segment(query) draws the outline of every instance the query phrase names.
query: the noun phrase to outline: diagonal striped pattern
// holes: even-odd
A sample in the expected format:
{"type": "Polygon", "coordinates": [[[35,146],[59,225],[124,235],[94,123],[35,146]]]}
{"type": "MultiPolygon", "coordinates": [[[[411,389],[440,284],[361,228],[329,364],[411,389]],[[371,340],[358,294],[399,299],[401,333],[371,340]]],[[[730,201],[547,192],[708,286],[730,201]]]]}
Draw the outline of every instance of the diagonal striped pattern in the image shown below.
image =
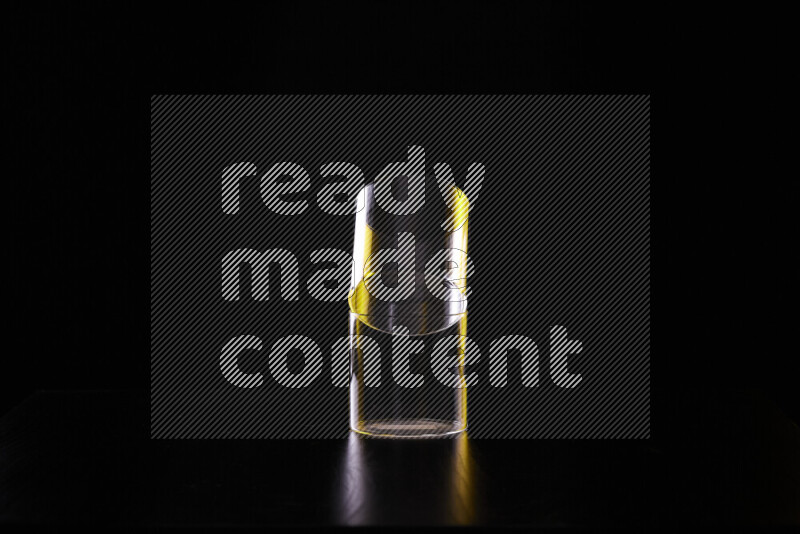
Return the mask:
{"type": "Polygon", "coordinates": [[[425,201],[425,161],[424,148],[419,146],[411,146],[408,150],[408,161],[388,165],[375,179],[375,197],[379,206],[388,213],[395,215],[407,215],[418,211],[425,201]],[[408,194],[407,199],[401,201],[395,198],[392,191],[393,180],[398,176],[403,176],[407,178],[407,188],[408,194]]]}
{"type": "Polygon", "coordinates": [[[222,261],[222,299],[230,301],[237,301],[241,299],[240,290],[241,281],[240,270],[244,263],[250,266],[250,275],[252,282],[252,298],[256,300],[265,300],[269,298],[269,269],[271,265],[276,264],[280,265],[280,296],[286,300],[299,300],[299,279],[297,258],[290,252],[282,249],[273,249],[262,252],[251,249],[237,249],[226,254],[222,261]]]}
{"type": "Polygon", "coordinates": [[[539,383],[539,350],[534,340],[520,335],[508,335],[492,341],[490,345],[489,365],[490,371],[490,382],[493,387],[506,387],[508,383],[508,352],[512,349],[517,350],[521,353],[519,358],[521,373],[521,382],[524,387],[537,387],[539,383]]]}
{"type": "Polygon", "coordinates": [[[410,357],[424,349],[424,342],[417,337],[410,337],[408,328],[400,327],[395,327],[392,332],[391,341],[392,369],[392,379],[400,386],[406,388],[416,388],[422,385],[424,378],[419,374],[410,372],[410,357]],[[402,355],[406,357],[395,357],[395,355],[402,355]]]}
{"type": "MultiPolygon", "coordinates": [[[[349,394],[341,382],[341,358],[348,335],[348,312],[339,252],[353,250],[353,201],[358,189],[394,163],[419,163],[424,149],[424,169],[446,183],[452,180],[470,194],[469,180],[480,185],[470,203],[470,255],[477,267],[471,281],[469,336],[481,350],[481,360],[471,365],[478,380],[468,388],[470,436],[476,438],[649,438],[650,276],[650,102],[649,96],[578,95],[574,96],[186,96],[154,96],[151,100],[151,435],[156,438],[339,438],[347,435],[349,394]],[[506,369],[488,367],[493,340],[513,339],[496,347],[508,357],[506,369]],[[538,347],[538,376],[522,361],[534,359],[533,346],[538,347]],[[324,283],[329,293],[310,293],[324,283]],[[288,383],[306,387],[284,387],[273,375],[288,383]]],[[[434,188],[424,191],[426,201],[442,195],[434,188]]]]}
{"type": "Polygon", "coordinates": [[[352,275],[352,257],[347,252],[336,249],[323,249],[310,252],[310,260],[320,268],[309,278],[307,285],[309,295],[315,299],[328,302],[341,302],[346,300],[349,293],[349,286],[352,275]]]}
{"type": "MultiPolygon", "coordinates": [[[[436,163],[434,167],[434,171],[438,184],[439,191],[452,213],[442,224],[442,228],[448,232],[452,232],[456,230],[463,224],[456,215],[457,213],[457,202],[455,197],[449,193],[456,184],[452,169],[447,163],[436,163]]],[[[482,187],[485,174],[485,166],[480,163],[472,163],[467,170],[467,175],[464,184],[463,194],[469,199],[469,205],[468,210],[469,212],[479,199],[479,192],[482,187]]]]}
{"type": "Polygon", "coordinates": [[[404,232],[399,234],[397,239],[398,243],[396,248],[382,248],[368,257],[364,268],[365,272],[382,273],[365,279],[365,287],[371,295],[380,300],[387,302],[399,302],[407,299],[414,293],[415,287],[416,242],[413,234],[409,232],[404,232]],[[397,264],[397,280],[393,287],[389,286],[384,279],[383,273],[387,263],[397,264]]]}

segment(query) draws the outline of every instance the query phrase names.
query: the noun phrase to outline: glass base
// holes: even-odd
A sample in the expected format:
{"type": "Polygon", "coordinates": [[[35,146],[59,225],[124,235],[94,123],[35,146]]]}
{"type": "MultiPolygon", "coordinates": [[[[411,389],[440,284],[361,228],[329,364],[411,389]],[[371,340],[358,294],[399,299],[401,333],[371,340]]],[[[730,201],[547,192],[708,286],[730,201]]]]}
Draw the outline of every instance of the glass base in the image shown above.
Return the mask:
{"type": "Polygon", "coordinates": [[[405,420],[385,420],[365,421],[357,428],[351,427],[352,431],[360,434],[378,438],[386,438],[417,439],[450,437],[466,430],[466,426],[463,422],[431,419],[407,419],[405,420]]]}

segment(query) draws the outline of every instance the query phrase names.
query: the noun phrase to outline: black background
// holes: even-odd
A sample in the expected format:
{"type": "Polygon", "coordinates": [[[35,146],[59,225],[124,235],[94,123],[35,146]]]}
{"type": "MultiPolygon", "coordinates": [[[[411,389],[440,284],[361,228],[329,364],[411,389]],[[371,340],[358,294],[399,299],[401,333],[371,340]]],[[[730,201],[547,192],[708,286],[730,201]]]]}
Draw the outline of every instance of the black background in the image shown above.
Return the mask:
{"type": "MultiPolygon", "coordinates": [[[[151,339],[153,437],[346,437],[349,399],[347,389],[328,387],[330,346],[347,334],[347,303],[314,300],[306,287],[317,267],[308,260],[312,251],[327,248],[352,251],[353,216],[331,216],[320,209],[316,198],[326,180],[315,171],[331,160],[357,163],[370,181],[389,162],[406,160],[409,143],[424,147],[427,168],[446,161],[463,187],[467,167],[478,160],[487,170],[484,187],[471,201],[469,250],[475,266],[470,285],[468,336],[484,355],[470,367],[479,379],[469,390],[470,437],[649,437],[649,178],[647,97],[606,97],[424,97],[402,96],[389,98],[306,98],[296,111],[281,98],[221,98],[197,107],[182,97],[153,99],[153,143],[151,339]],[[249,391],[233,387],[219,371],[219,347],[236,336],[257,335],[269,348],[281,335],[307,335],[323,350],[323,371],[310,387],[287,391],[272,379],[249,391]],[[236,303],[220,298],[220,257],[238,248],[284,249],[296,256],[300,272],[298,300],[288,301],[273,293],[267,301],[253,301],[247,288],[236,303]],[[223,167],[245,159],[264,170],[280,159],[298,163],[312,175],[309,191],[293,195],[309,202],[302,214],[288,218],[265,207],[254,179],[241,179],[238,212],[234,217],[219,210],[219,176],[223,167]],[[537,388],[523,387],[518,355],[511,358],[509,382],[503,389],[489,386],[489,348],[494,339],[514,334],[533,340],[542,351],[537,388]],[[582,376],[578,389],[559,388],[550,378],[549,326],[558,324],[587,351],[570,359],[569,370],[582,376]],[[288,414],[304,424],[287,424],[288,414]],[[257,117],[256,126],[249,126],[246,117],[257,117]]],[[[265,352],[251,351],[238,358],[242,372],[266,372],[265,352]]],[[[437,205],[435,179],[426,184],[426,205],[437,205]]],[[[434,380],[422,354],[413,369],[434,380]]],[[[417,258],[427,256],[419,242],[417,258]]],[[[304,365],[299,353],[289,360],[304,365]]]]}
{"type": "Polygon", "coordinates": [[[544,3],[513,13],[466,6],[446,8],[399,3],[342,10],[335,6],[226,7],[226,16],[211,8],[169,9],[150,15],[134,8],[105,11],[97,6],[21,12],[15,17],[18,37],[8,57],[18,91],[10,111],[15,120],[14,152],[26,154],[11,159],[18,179],[10,180],[13,252],[12,271],[12,329],[27,348],[20,362],[26,372],[8,376],[14,399],[34,389],[146,388],[149,382],[148,301],[149,198],[148,125],[150,95],[170,93],[369,93],[651,93],[651,32],[626,9],[544,3]]]}
{"type": "Polygon", "coordinates": [[[15,29],[6,46],[5,70],[13,85],[4,111],[12,136],[6,150],[10,245],[5,256],[10,267],[6,350],[0,382],[5,409],[37,390],[132,389],[147,398],[149,382],[148,303],[148,106],[151,93],[653,93],[656,71],[666,87],[656,93],[653,236],[656,331],[652,348],[652,433],[654,445],[687,440],[687,429],[708,424],[731,393],[757,391],[797,421],[796,383],[789,370],[793,349],[789,286],[797,267],[789,260],[795,240],[785,176],[767,162],[760,176],[743,176],[704,150],[715,137],[715,122],[705,112],[717,96],[702,91],[694,64],[688,70],[662,47],[682,40],[676,27],[662,27],[669,19],[634,6],[613,7],[596,3],[541,2],[535,5],[435,6],[402,2],[353,6],[198,4],[149,12],[128,2],[114,8],[83,4],[59,8],[9,8],[6,17],[15,29]]]}

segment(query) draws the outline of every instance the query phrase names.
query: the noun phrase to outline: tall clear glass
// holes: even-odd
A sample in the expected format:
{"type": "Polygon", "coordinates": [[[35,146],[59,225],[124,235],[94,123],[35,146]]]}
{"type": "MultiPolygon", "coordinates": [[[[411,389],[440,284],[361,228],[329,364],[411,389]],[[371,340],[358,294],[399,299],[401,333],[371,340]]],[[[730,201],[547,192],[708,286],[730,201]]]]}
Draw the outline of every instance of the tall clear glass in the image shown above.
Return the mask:
{"type": "Polygon", "coordinates": [[[349,298],[350,360],[350,426],[354,432],[381,437],[437,437],[463,432],[467,427],[466,383],[464,369],[469,343],[466,337],[469,260],[467,255],[468,201],[460,188],[435,183],[434,188],[426,187],[424,201],[413,197],[409,184],[407,199],[416,201],[416,206],[398,208],[385,191],[374,184],[366,185],[359,194],[354,237],[354,268],[349,298]]]}

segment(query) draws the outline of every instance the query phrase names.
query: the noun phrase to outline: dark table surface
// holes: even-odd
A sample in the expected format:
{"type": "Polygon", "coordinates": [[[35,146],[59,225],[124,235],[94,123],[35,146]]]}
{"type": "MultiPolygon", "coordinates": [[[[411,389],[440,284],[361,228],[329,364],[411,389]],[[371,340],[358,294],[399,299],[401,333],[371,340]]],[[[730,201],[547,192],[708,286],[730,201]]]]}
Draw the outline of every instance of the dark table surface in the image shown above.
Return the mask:
{"type": "Polygon", "coordinates": [[[743,394],[715,401],[696,420],[688,421],[680,440],[590,441],[473,440],[468,437],[440,440],[375,440],[351,436],[346,440],[267,441],[263,440],[150,440],[147,397],[134,392],[39,392],[0,419],[0,522],[19,524],[83,523],[140,526],[209,526],[413,524],[466,524],[509,526],[658,526],[696,523],[800,525],[800,430],[773,405],[757,395],[743,394]]]}

